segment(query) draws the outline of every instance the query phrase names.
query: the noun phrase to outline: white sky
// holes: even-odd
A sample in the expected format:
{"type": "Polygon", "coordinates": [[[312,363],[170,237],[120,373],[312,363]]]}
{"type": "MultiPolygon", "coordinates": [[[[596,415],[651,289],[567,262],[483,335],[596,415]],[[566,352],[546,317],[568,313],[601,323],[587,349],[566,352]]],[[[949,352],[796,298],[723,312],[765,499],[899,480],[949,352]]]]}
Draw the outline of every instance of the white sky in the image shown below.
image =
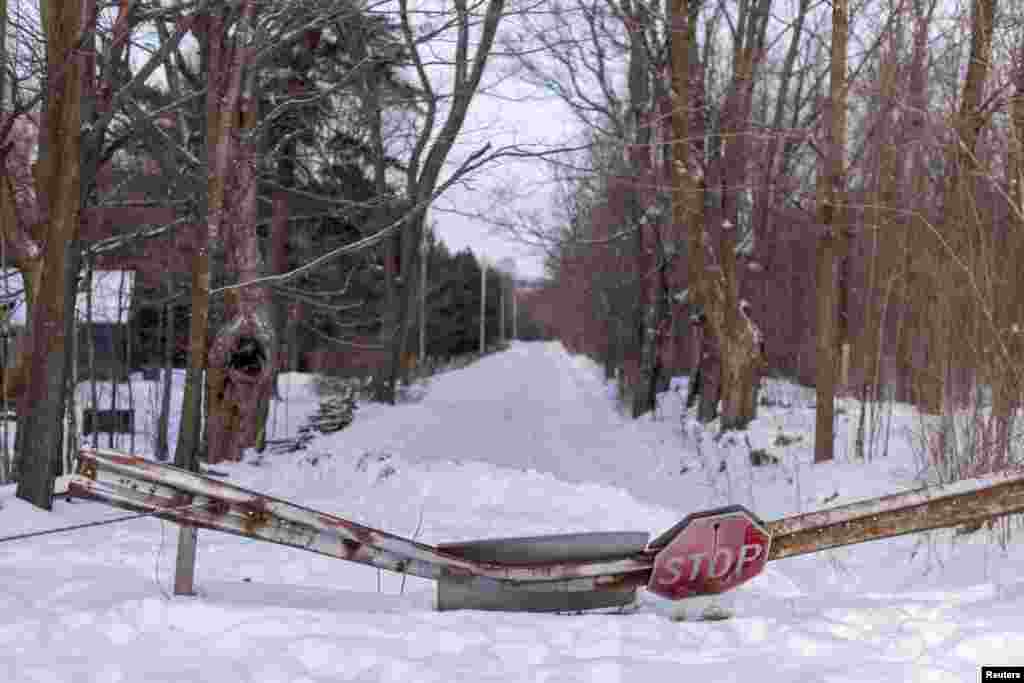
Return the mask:
{"type": "MultiPolygon", "coordinates": [[[[465,214],[489,214],[496,189],[515,196],[515,201],[500,206],[504,219],[511,212],[527,212],[547,209],[549,205],[550,174],[543,160],[499,160],[479,170],[465,182],[450,189],[434,205],[430,214],[438,234],[453,251],[469,248],[492,263],[507,259],[515,260],[517,274],[531,279],[543,275],[542,254],[513,239],[484,218],[474,218],[465,214]]],[[[512,58],[493,55],[487,64],[480,90],[473,101],[459,138],[449,156],[447,170],[454,170],[459,162],[489,142],[492,150],[513,144],[539,146],[548,149],[571,144],[577,132],[575,121],[563,103],[516,77],[517,63],[512,58]]],[[[494,50],[503,52],[502,37],[523,28],[514,12],[531,0],[506,0],[506,15],[500,24],[494,50]]],[[[440,60],[453,53],[454,34],[438,37],[423,53],[440,60]]],[[[428,67],[435,90],[443,91],[452,79],[450,66],[435,63],[433,68],[428,67]]],[[[437,0],[414,0],[411,4],[427,11],[438,6],[437,0]]],[[[416,74],[410,69],[406,77],[417,83],[416,74]]],[[[478,11],[482,12],[487,0],[480,0],[478,11]]],[[[391,4],[385,0],[378,8],[391,4]]],[[[414,8],[413,21],[419,18],[414,8]]]]}
{"type": "MultiPolygon", "coordinates": [[[[452,250],[468,247],[494,262],[507,258],[515,259],[518,275],[529,278],[539,277],[543,274],[542,255],[536,250],[517,242],[485,220],[451,213],[444,210],[453,207],[461,213],[485,213],[494,201],[492,191],[496,189],[511,190],[522,196],[515,209],[527,212],[546,209],[549,204],[550,176],[543,161],[500,160],[482,169],[466,183],[455,187],[439,199],[432,214],[438,233],[452,250]]],[[[515,101],[504,98],[522,96],[528,86],[516,81],[505,81],[495,91],[502,98],[484,95],[474,100],[464,128],[460,146],[462,150],[474,149],[488,141],[495,147],[510,144],[545,144],[553,147],[569,144],[576,132],[574,122],[561,102],[552,98],[515,101]]]]}

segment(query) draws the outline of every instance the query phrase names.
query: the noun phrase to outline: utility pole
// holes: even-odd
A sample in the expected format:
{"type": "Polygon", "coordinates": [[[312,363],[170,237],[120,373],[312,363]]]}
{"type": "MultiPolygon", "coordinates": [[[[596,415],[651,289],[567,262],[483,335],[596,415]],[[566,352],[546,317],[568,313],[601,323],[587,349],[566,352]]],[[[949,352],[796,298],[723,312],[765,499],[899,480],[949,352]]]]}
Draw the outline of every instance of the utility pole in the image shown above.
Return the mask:
{"type": "Polygon", "coordinates": [[[518,339],[517,330],[517,321],[518,317],[517,312],[517,302],[516,281],[512,280],[512,306],[513,310],[512,317],[512,339],[518,339]]]}
{"type": "Polygon", "coordinates": [[[486,290],[486,282],[487,262],[485,258],[480,258],[481,268],[481,298],[480,321],[480,353],[482,356],[485,352],[485,324],[486,290]]]}
{"type": "Polygon", "coordinates": [[[500,338],[504,344],[507,340],[505,319],[507,315],[506,293],[513,283],[516,270],[516,263],[514,259],[510,258],[503,258],[498,265],[499,270],[501,274],[501,291],[500,314],[500,338]]]}

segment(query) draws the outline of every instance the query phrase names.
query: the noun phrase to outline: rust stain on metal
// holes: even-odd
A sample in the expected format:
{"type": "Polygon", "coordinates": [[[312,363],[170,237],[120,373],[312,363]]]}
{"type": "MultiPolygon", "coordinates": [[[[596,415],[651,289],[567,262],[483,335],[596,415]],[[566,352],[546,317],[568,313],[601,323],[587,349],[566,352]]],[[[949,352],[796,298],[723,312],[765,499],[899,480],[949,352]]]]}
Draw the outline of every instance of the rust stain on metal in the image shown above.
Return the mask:
{"type": "Polygon", "coordinates": [[[377,540],[373,531],[366,527],[331,515],[321,514],[316,515],[325,526],[344,529],[348,535],[353,536],[360,544],[374,544],[377,540]]]}
{"type": "MultiPolygon", "coordinates": [[[[145,461],[135,474],[120,469],[117,465],[136,464],[138,460],[106,452],[90,453],[82,451],[82,461],[94,463],[99,481],[90,491],[84,477],[75,490],[126,509],[150,511],[162,518],[181,523],[309,550],[397,572],[407,572],[428,578],[476,576],[519,583],[541,583],[564,582],[568,586],[607,586],[609,590],[625,580],[617,574],[649,570],[649,563],[640,557],[602,561],[540,564],[534,567],[514,567],[476,562],[452,556],[431,546],[380,531],[346,520],[171,467],[145,461]],[[202,507],[186,509],[194,501],[203,502],[202,507]],[[337,528],[341,539],[329,532],[337,528]]],[[[645,583],[631,578],[630,583],[645,583]]]]}
{"type": "Polygon", "coordinates": [[[95,460],[87,459],[83,459],[79,461],[78,474],[84,477],[92,480],[96,480],[97,474],[97,465],[95,460]]]}
{"type": "Polygon", "coordinates": [[[94,497],[91,490],[75,481],[73,480],[69,482],[68,490],[71,495],[82,498],[92,498],[94,497]]]}
{"type": "MultiPolygon", "coordinates": [[[[801,528],[800,517],[788,518],[769,523],[769,530],[779,530],[773,537],[769,561],[854,544],[912,533],[981,522],[997,517],[1024,511],[1024,482],[1013,481],[956,495],[935,498],[913,505],[817,525],[810,524],[801,528]]],[[[822,513],[809,513],[824,521],[828,518],[822,513]]]]}
{"type": "Polygon", "coordinates": [[[650,570],[636,571],[612,574],[592,576],[586,579],[590,590],[599,591],[617,591],[632,588],[637,588],[648,584],[650,577],[650,570]]]}
{"type": "Polygon", "coordinates": [[[104,454],[105,457],[115,464],[133,466],[143,466],[148,463],[145,459],[134,456],[119,454],[114,454],[104,454]]]}
{"type": "Polygon", "coordinates": [[[212,517],[219,517],[228,514],[231,506],[228,502],[220,499],[212,499],[205,508],[212,517]]]}
{"type": "Polygon", "coordinates": [[[192,494],[182,491],[175,491],[171,498],[170,503],[168,507],[175,508],[185,507],[191,504],[194,498],[192,494]]]}
{"type": "Polygon", "coordinates": [[[267,501],[261,497],[256,497],[236,505],[235,507],[241,511],[243,520],[243,527],[246,532],[252,534],[269,524],[273,516],[267,507],[267,501]]]}

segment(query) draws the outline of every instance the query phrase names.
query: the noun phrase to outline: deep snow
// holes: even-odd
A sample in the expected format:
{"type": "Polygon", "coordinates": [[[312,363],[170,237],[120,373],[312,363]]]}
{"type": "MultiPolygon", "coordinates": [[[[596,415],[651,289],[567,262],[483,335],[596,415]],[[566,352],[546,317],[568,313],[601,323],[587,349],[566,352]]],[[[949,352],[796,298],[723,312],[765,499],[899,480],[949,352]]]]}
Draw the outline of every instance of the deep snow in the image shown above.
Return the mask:
{"type": "MultiPolygon", "coordinates": [[[[152,518],[0,545],[0,681],[617,681],[681,679],[699,681],[977,681],[981,665],[1024,664],[1024,554],[1013,536],[1006,551],[986,531],[958,538],[948,530],[879,542],[772,563],[757,579],[728,595],[736,617],[722,622],[671,621],[671,605],[641,591],[636,607],[625,612],[545,615],[433,611],[433,585],[316,555],[212,532],[200,532],[196,598],[169,596],[177,527],[152,518]]],[[[812,466],[813,412],[805,390],[772,381],[765,392],[774,400],[747,434],[721,438],[680,419],[685,379],[664,395],[656,418],[627,419],[618,412],[612,391],[593,362],[567,354],[558,343],[516,343],[508,351],[431,380],[421,401],[394,407],[363,404],[351,428],[316,440],[303,453],[258,457],[222,468],[239,484],[432,543],[485,537],[600,530],[663,530],[691,511],[739,502],[767,519],[918,486],[924,473],[912,447],[919,420],[906,407],[896,407],[890,457],[867,463],[851,462],[848,445],[855,407],[842,402],[836,463],[812,466]],[[749,449],[765,448],[780,464],[751,467],[749,449]]],[[[59,500],[49,514],[16,500],[9,486],[0,488],[0,536],[125,514],[95,502],[59,500]]],[[[293,373],[271,415],[272,437],[293,434],[317,405],[311,378],[293,373]]],[[[151,451],[158,383],[135,382],[138,452],[151,451]]]]}

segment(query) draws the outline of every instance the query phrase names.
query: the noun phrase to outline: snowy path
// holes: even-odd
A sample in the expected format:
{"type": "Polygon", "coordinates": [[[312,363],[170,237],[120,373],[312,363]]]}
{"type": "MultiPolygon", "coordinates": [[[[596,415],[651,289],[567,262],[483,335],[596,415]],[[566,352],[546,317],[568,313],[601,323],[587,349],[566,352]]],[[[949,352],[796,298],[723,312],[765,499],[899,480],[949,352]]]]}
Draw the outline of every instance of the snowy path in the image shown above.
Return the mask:
{"type": "Polygon", "coordinates": [[[624,489],[644,500],[696,510],[713,503],[708,493],[697,500],[683,500],[667,475],[679,471],[680,453],[678,422],[670,418],[653,425],[648,417],[637,424],[620,416],[608,388],[589,362],[569,356],[559,343],[517,344],[506,353],[485,358],[467,370],[435,378],[424,403],[403,406],[400,411],[377,410],[360,415],[356,428],[338,440],[325,440],[320,448],[382,451],[417,464],[457,461],[483,462],[505,468],[543,472],[564,481],[598,483],[624,489]]]}
{"type": "MultiPolygon", "coordinates": [[[[544,615],[432,611],[432,584],[377,572],[333,559],[220,534],[201,532],[196,599],[168,597],[177,528],[147,519],[0,546],[0,681],[136,682],[247,681],[322,683],[329,681],[589,681],[615,683],[638,680],[875,682],[880,681],[976,681],[981,664],[1024,664],[1024,557],[1014,544],[1006,553],[980,536],[950,544],[942,534],[900,539],[771,564],[765,574],[735,593],[736,618],[717,623],[670,622],[666,604],[642,592],[635,612],[622,614],[544,615]]],[[[679,463],[697,458],[679,434],[678,412],[659,420],[626,421],[617,412],[597,369],[553,344],[518,344],[505,353],[435,379],[422,402],[398,407],[364,406],[350,429],[316,440],[306,453],[269,458],[264,466],[228,465],[233,481],[393,531],[434,542],[491,536],[615,529],[661,531],[687,512],[733,500],[779,515],[817,504],[836,489],[845,499],[888,490],[895,474],[913,466],[905,447],[876,469],[842,462],[813,470],[798,463],[811,453],[798,450],[779,468],[744,468],[742,448],[729,462],[729,485],[711,476],[720,465],[679,475],[679,463]]],[[[0,535],[120,515],[99,503],[59,501],[49,515],[14,500],[12,487],[0,487],[0,535]]],[[[291,404],[292,430],[316,403],[309,394],[291,404]]],[[[804,419],[792,412],[766,415],[762,432],[804,419]]]]}
{"type": "Polygon", "coordinates": [[[403,429],[395,430],[396,440],[389,445],[406,458],[420,462],[442,458],[486,462],[503,467],[544,471],[569,481],[596,481],[619,484],[628,477],[632,462],[622,452],[636,446],[623,442],[622,433],[618,428],[622,420],[607,397],[605,386],[576,367],[558,344],[546,344],[538,348],[520,345],[501,355],[483,359],[470,373],[459,373],[436,383],[430,394],[429,404],[402,412],[403,429]]]}

